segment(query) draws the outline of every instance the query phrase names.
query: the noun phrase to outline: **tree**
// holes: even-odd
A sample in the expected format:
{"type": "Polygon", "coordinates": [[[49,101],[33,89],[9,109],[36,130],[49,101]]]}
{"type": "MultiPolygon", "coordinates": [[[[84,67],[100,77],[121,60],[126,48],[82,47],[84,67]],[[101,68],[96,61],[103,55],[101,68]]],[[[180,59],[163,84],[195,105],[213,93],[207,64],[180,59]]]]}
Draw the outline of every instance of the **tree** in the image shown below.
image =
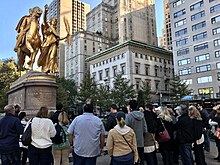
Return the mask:
{"type": "Polygon", "coordinates": [[[4,62],[0,61],[0,111],[2,112],[5,105],[7,105],[8,101],[7,93],[10,88],[10,84],[18,79],[19,75],[17,71],[17,67],[15,62],[13,58],[9,59],[8,59],[5,61],[4,62]]]}
{"type": "Polygon", "coordinates": [[[102,84],[98,85],[96,95],[96,100],[97,98],[96,102],[97,106],[99,106],[101,111],[102,111],[106,112],[110,107],[112,103],[111,100],[111,92],[109,86],[109,84],[105,83],[106,84],[102,84]]]}
{"type": "Polygon", "coordinates": [[[64,108],[68,108],[69,106],[74,104],[76,103],[77,89],[76,85],[74,80],[70,79],[58,78],[57,76],[56,81],[58,86],[57,93],[57,98],[56,96],[57,103],[62,103],[64,106],[64,108]]]}
{"type": "Polygon", "coordinates": [[[78,95],[78,100],[82,102],[82,103],[86,101],[87,98],[91,98],[94,105],[96,102],[97,86],[93,78],[91,78],[89,73],[87,73],[86,72],[85,77],[80,85],[80,89],[78,95]]]}
{"type": "Polygon", "coordinates": [[[142,86],[140,87],[143,92],[143,97],[146,104],[148,101],[148,103],[151,102],[151,95],[152,93],[151,88],[148,81],[144,81],[143,83],[142,81],[142,86]]]}
{"type": "Polygon", "coordinates": [[[172,80],[170,85],[171,97],[172,95],[175,101],[180,101],[183,97],[188,95],[192,93],[191,92],[192,90],[188,88],[188,84],[187,86],[186,82],[182,81],[179,76],[175,75],[173,81],[172,80]]]}
{"type": "Polygon", "coordinates": [[[142,90],[138,90],[138,94],[137,99],[138,107],[144,107],[145,105],[144,92],[142,90]]]}
{"type": "Polygon", "coordinates": [[[112,95],[112,101],[120,107],[121,106],[126,106],[127,102],[131,99],[136,98],[136,93],[133,87],[135,85],[132,85],[128,79],[122,77],[122,74],[117,74],[119,75],[116,75],[114,80],[113,83],[113,87],[111,91],[112,95]]]}

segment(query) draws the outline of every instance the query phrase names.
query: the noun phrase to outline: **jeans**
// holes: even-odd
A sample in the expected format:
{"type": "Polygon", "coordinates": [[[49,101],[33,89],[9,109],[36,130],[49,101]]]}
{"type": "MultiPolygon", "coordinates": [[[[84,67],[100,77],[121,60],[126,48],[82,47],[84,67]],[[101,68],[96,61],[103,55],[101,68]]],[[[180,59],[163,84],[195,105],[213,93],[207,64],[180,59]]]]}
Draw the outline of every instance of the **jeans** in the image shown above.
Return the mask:
{"type": "Polygon", "coordinates": [[[192,152],[192,144],[190,143],[182,143],[184,144],[180,144],[179,146],[181,158],[183,165],[194,165],[193,157],[192,152]]]}
{"type": "Polygon", "coordinates": [[[28,148],[28,152],[29,164],[32,165],[51,165],[53,163],[52,158],[52,147],[45,148],[43,149],[37,148],[32,145],[31,144],[28,148]]]}
{"type": "Polygon", "coordinates": [[[210,152],[210,139],[208,135],[208,131],[206,129],[204,132],[204,149],[208,152],[210,152]]]}
{"type": "Polygon", "coordinates": [[[195,159],[196,165],[207,165],[207,163],[205,161],[205,157],[203,149],[203,144],[200,144],[198,145],[194,143],[194,149],[195,159]]]}
{"type": "Polygon", "coordinates": [[[150,153],[144,153],[145,159],[147,163],[147,165],[158,165],[156,153],[156,151],[154,151],[150,153]]]}
{"type": "Polygon", "coordinates": [[[129,153],[129,154],[121,156],[112,156],[112,159],[111,164],[114,165],[134,165],[134,154],[133,153],[129,153]]]}
{"type": "Polygon", "coordinates": [[[166,165],[173,165],[174,164],[173,159],[173,152],[169,150],[167,149],[169,148],[163,148],[159,149],[159,150],[162,156],[163,160],[163,164],[166,165]]]}
{"type": "Polygon", "coordinates": [[[21,151],[17,150],[15,151],[14,151],[8,154],[0,154],[1,159],[2,163],[2,165],[21,165],[20,157],[21,155],[20,156],[20,152],[21,151]]]}
{"type": "Polygon", "coordinates": [[[74,150],[73,153],[72,152],[74,159],[74,163],[72,164],[77,165],[96,165],[96,161],[97,157],[82,157],[74,153],[74,150]]]}
{"type": "Polygon", "coordinates": [[[54,165],[61,165],[59,164],[65,165],[69,165],[69,158],[70,148],[68,147],[69,148],[59,149],[54,149],[53,147],[53,149],[54,165]]]}

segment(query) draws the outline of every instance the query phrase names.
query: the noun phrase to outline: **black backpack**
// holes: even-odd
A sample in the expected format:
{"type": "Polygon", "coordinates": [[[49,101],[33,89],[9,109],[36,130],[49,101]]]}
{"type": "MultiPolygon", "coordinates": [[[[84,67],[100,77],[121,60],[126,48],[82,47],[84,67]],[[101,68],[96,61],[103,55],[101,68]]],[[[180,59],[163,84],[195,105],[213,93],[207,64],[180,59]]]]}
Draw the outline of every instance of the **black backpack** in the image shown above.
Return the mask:
{"type": "Polygon", "coordinates": [[[55,144],[60,144],[66,142],[66,135],[64,130],[60,124],[58,123],[55,124],[56,133],[55,137],[51,138],[52,142],[55,144]]]}

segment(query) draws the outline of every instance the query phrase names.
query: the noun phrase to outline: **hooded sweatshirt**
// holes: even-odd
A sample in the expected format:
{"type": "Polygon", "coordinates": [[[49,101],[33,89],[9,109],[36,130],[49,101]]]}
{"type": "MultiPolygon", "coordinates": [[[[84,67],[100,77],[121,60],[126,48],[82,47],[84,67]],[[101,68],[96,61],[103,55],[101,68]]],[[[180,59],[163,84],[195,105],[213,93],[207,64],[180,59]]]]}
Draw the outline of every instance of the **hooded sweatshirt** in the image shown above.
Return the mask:
{"type": "Polygon", "coordinates": [[[134,131],[129,127],[125,125],[124,127],[119,127],[121,126],[117,125],[113,128],[115,129],[111,129],[108,134],[107,143],[108,154],[111,156],[123,156],[128,154],[132,152],[132,149],[134,152],[134,160],[136,163],[138,159],[138,155],[136,137],[134,131]],[[127,142],[125,140],[126,138],[127,142]],[[129,142],[130,146],[128,144],[129,142]],[[124,139],[123,137],[124,135],[124,139]]]}
{"type": "Polygon", "coordinates": [[[148,132],[147,131],[147,127],[146,122],[144,116],[144,114],[142,112],[138,111],[133,111],[127,115],[126,118],[126,125],[132,128],[134,131],[136,135],[137,143],[137,147],[144,147],[144,133],[148,132]]]}

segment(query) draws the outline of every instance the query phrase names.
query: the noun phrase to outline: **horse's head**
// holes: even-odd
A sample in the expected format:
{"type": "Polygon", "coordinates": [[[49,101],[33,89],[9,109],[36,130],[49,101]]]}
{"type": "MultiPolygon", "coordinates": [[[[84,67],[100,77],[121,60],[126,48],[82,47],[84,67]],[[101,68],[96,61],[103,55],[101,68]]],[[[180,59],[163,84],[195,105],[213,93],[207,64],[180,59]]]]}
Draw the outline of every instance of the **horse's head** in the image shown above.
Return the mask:
{"type": "Polygon", "coordinates": [[[38,7],[37,6],[33,8],[32,11],[32,17],[35,17],[40,18],[41,15],[43,11],[38,7]]]}

